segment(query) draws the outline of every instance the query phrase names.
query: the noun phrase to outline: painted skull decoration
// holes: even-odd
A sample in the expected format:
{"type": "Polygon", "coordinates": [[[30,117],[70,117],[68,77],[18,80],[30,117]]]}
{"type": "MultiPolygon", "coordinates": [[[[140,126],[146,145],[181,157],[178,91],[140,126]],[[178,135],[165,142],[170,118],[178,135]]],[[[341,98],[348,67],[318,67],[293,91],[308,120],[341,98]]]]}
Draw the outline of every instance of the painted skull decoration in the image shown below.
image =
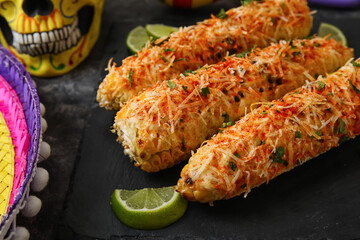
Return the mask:
{"type": "Polygon", "coordinates": [[[86,58],[96,42],[100,31],[100,26],[104,0],[0,0],[0,40],[2,45],[10,50],[24,65],[29,72],[34,76],[47,77],[60,75],[70,71],[86,58]]]}

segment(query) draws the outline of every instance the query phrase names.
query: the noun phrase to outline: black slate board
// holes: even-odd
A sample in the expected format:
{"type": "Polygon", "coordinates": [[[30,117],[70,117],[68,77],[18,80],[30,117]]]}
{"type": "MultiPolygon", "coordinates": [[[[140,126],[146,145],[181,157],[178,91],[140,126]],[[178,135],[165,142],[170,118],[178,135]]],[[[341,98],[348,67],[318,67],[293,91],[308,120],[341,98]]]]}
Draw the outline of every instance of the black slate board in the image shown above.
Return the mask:
{"type": "MultiPolygon", "coordinates": [[[[84,135],[70,190],[65,207],[63,220],[56,235],[60,239],[81,239],[94,238],[107,239],[130,238],[169,238],[173,239],[194,238],[281,239],[295,238],[304,239],[330,238],[335,239],[352,239],[360,237],[360,137],[350,141],[275,179],[268,184],[252,190],[246,199],[241,197],[216,202],[214,207],[204,204],[190,203],[187,212],[179,221],[166,228],[153,231],[142,231],[129,228],[117,220],[110,207],[110,196],[115,188],[124,188],[133,189],[147,187],[158,187],[175,185],[184,163],[162,172],[150,174],[135,168],[127,156],[123,156],[123,147],[115,142],[115,136],[109,131],[116,113],[93,107],[84,135]]],[[[110,29],[105,41],[103,62],[104,66],[111,56],[119,62],[129,54],[125,45],[126,34],[135,26],[148,23],[162,23],[176,26],[193,24],[198,21],[218,12],[221,7],[227,9],[237,5],[231,1],[222,1],[199,10],[187,11],[174,10],[154,1],[109,1],[105,3],[104,21],[110,29]]],[[[317,8],[318,12],[314,20],[314,30],[323,21],[335,24],[342,29],[348,38],[349,46],[354,47],[358,58],[360,49],[360,33],[356,24],[360,17],[360,9],[343,11],[331,9],[317,8]]]]}

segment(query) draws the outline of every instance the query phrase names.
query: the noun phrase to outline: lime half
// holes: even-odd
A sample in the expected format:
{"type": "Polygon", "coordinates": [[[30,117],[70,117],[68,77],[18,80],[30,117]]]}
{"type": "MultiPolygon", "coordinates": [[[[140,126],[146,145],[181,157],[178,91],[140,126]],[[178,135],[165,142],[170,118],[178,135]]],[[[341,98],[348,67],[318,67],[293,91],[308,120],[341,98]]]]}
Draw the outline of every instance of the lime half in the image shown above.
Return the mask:
{"type": "Polygon", "coordinates": [[[126,42],[126,44],[129,49],[132,53],[135,53],[142,50],[142,49],[150,38],[149,37],[144,27],[140,26],[139,26],[130,31],[130,32],[127,37],[126,42]]]}
{"type": "Polygon", "coordinates": [[[330,34],[331,36],[331,38],[333,38],[338,41],[341,41],[345,47],[346,45],[347,47],[347,40],[345,36],[341,30],[337,27],[331,24],[325,23],[324,22],[320,24],[318,31],[318,36],[323,37],[324,37],[330,34]]]}
{"type": "Polygon", "coordinates": [[[145,27],[146,30],[148,34],[156,39],[166,36],[170,35],[173,32],[175,32],[179,30],[178,28],[166,25],[160,24],[147,24],[145,27]]]}
{"type": "Polygon", "coordinates": [[[179,219],[185,212],[187,208],[187,200],[183,199],[179,193],[175,191],[174,187],[166,187],[162,188],[146,188],[138,190],[130,190],[116,189],[112,195],[111,200],[111,205],[113,210],[117,216],[124,224],[137,229],[146,229],[146,230],[162,228],[171,224],[179,219]]]}

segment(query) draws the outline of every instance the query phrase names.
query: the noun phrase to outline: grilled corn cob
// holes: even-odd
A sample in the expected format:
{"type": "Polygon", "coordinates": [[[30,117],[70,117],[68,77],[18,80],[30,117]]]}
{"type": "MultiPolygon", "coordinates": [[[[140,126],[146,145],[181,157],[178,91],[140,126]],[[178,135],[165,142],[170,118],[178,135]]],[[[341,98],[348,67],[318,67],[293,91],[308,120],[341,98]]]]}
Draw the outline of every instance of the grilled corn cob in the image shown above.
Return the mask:
{"type": "Polygon", "coordinates": [[[129,101],[117,114],[114,125],[119,141],[123,141],[125,152],[134,160],[136,166],[140,166],[145,171],[152,172],[167,168],[189,157],[192,150],[196,149],[202,142],[218,132],[219,128],[228,126],[248,112],[252,103],[263,101],[270,101],[281,97],[286,93],[304,84],[307,78],[314,80],[315,75],[329,72],[342,65],[352,56],[352,50],[335,41],[322,38],[315,38],[307,40],[282,41],[262,50],[256,49],[243,58],[235,56],[226,57],[221,63],[206,66],[194,72],[187,71],[177,79],[165,81],[146,91],[129,101]]]}
{"type": "Polygon", "coordinates": [[[161,81],[171,79],[188,69],[194,70],[205,64],[211,64],[220,61],[228,52],[233,53],[249,50],[255,45],[262,47],[268,46],[272,42],[276,42],[281,39],[291,39],[304,37],[308,35],[312,25],[312,18],[305,0],[266,0],[259,3],[258,1],[230,10],[218,17],[213,16],[209,19],[190,27],[180,28],[179,32],[171,34],[169,38],[158,39],[154,46],[150,44],[135,56],[130,56],[123,60],[122,66],[117,67],[109,62],[108,70],[109,72],[98,88],[97,99],[101,107],[108,109],[118,109],[132,97],[147,88],[152,86],[161,81]]]}
{"type": "Polygon", "coordinates": [[[309,83],[287,94],[282,99],[267,103],[258,108],[227,129],[212,138],[191,157],[188,164],[182,169],[181,178],[178,182],[177,189],[184,197],[190,200],[204,202],[212,202],[216,200],[232,198],[243,193],[247,194],[252,189],[301,164],[338,145],[345,140],[353,138],[360,133],[360,58],[357,62],[348,64],[326,78],[319,77],[317,81],[309,83]]]}

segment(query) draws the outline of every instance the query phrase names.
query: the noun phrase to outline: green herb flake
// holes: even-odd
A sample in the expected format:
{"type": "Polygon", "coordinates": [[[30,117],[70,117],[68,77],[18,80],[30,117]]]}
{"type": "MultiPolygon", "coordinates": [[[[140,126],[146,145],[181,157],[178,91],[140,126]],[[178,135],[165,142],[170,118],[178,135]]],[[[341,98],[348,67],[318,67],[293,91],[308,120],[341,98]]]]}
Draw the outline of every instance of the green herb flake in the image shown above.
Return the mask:
{"type": "Polygon", "coordinates": [[[244,58],[245,57],[251,52],[256,49],[257,45],[256,44],[254,45],[253,46],[250,50],[241,52],[241,53],[234,55],[239,58],[244,58]]]}
{"type": "Polygon", "coordinates": [[[354,67],[360,67],[360,63],[354,62],[352,63],[354,67]]]}
{"type": "Polygon", "coordinates": [[[161,59],[165,62],[167,62],[167,59],[163,56],[161,56],[161,59]]]}
{"type": "Polygon", "coordinates": [[[322,45],[319,43],[314,43],[315,48],[316,47],[320,47],[322,45]]]}
{"type": "Polygon", "coordinates": [[[333,96],[335,95],[331,92],[326,95],[328,96],[333,96]]]}
{"type": "Polygon", "coordinates": [[[166,52],[172,52],[176,51],[172,48],[167,48],[163,50],[166,52]]]}
{"type": "Polygon", "coordinates": [[[264,109],[262,113],[261,111],[261,114],[267,114],[265,110],[264,109]]]}
{"type": "Polygon", "coordinates": [[[272,17],[271,18],[271,22],[275,24],[276,24],[277,20],[272,17]]]}
{"type": "Polygon", "coordinates": [[[176,85],[175,83],[170,80],[167,81],[167,86],[172,89],[175,89],[176,85]]]}
{"type": "Polygon", "coordinates": [[[300,90],[299,90],[295,92],[295,94],[299,94],[300,92],[300,90]]]}
{"type": "Polygon", "coordinates": [[[243,190],[247,185],[246,183],[245,183],[240,186],[243,190]]]}
{"type": "Polygon", "coordinates": [[[351,79],[348,79],[349,82],[352,87],[355,91],[356,93],[360,93],[360,90],[356,88],[356,86],[352,83],[351,79]]]}
{"type": "Polygon", "coordinates": [[[303,40],[301,43],[301,46],[304,46],[305,44],[305,42],[303,40]]]}
{"type": "Polygon", "coordinates": [[[316,131],[315,134],[319,136],[322,136],[324,134],[320,131],[316,131]]]}
{"type": "Polygon", "coordinates": [[[130,87],[132,87],[133,81],[132,79],[133,73],[132,67],[129,72],[128,78],[129,84],[130,82],[130,87]]]}
{"type": "Polygon", "coordinates": [[[235,156],[238,158],[240,158],[240,154],[238,153],[234,153],[234,157],[235,156]]]}
{"type": "Polygon", "coordinates": [[[263,145],[265,142],[262,140],[261,140],[259,145],[263,145]]]}
{"type": "Polygon", "coordinates": [[[207,97],[208,94],[210,94],[210,91],[208,87],[204,87],[206,88],[202,88],[201,87],[200,92],[204,97],[207,97]]]}
{"type": "Polygon", "coordinates": [[[295,136],[295,138],[302,138],[302,135],[300,131],[296,131],[295,136]]]}
{"type": "Polygon", "coordinates": [[[229,168],[230,166],[231,170],[235,171],[237,167],[237,165],[232,161],[229,162],[229,168]]]}
{"type": "Polygon", "coordinates": [[[277,163],[281,163],[285,165],[286,166],[288,166],[288,162],[282,158],[285,154],[285,150],[282,146],[278,146],[280,147],[276,148],[275,152],[270,156],[270,160],[271,158],[273,162],[277,163]]]}
{"type": "Polygon", "coordinates": [[[180,58],[175,60],[174,61],[174,62],[183,61],[188,61],[188,59],[186,58],[180,58]]]}
{"type": "Polygon", "coordinates": [[[182,85],[183,90],[186,92],[187,92],[187,88],[189,87],[182,85]]]}
{"type": "Polygon", "coordinates": [[[190,74],[188,73],[194,74],[194,72],[190,69],[186,70],[184,73],[184,75],[187,76],[190,74]]]}
{"type": "Polygon", "coordinates": [[[229,122],[229,114],[228,116],[227,112],[224,112],[222,115],[223,118],[224,116],[224,120],[225,124],[227,122],[229,122]]]}
{"type": "Polygon", "coordinates": [[[350,140],[350,138],[346,136],[342,136],[339,141],[339,144],[341,144],[349,140],[350,140]]]}
{"type": "Polygon", "coordinates": [[[282,9],[283,8],[285,8],[285,3],[283,1],[281,4],[282,9]]]}
{"type": "Polygon", "coordinates": [[[225,127],[233,126],[235,123],[232,121],[228,121],[230,122],[226,122],[225,127]]]}
{"type": "Polygon", "coordinates": [[[345,123],[340,117],[339,119],[339,133],[344,134],[346,132],[345,123]]]}
{"type": "Polygon", "coordinates": [[[293,57],[295,57],[301,55],[301,52],[294,52],[292,53],[293,57]]]}
{"type": "Polygon", "coordinates": [[[324,82],[320,81],[318,81],[319,86],[318,89],[319,90],[323,89],[326,85],[325,84],[324,82]]]}
{"type": "Polygon", "coordinates": [[[216,16],[217,18],[222,19],[226,19],[228,16],[223,8],[222,8],[218,14],[216,16]]]}

